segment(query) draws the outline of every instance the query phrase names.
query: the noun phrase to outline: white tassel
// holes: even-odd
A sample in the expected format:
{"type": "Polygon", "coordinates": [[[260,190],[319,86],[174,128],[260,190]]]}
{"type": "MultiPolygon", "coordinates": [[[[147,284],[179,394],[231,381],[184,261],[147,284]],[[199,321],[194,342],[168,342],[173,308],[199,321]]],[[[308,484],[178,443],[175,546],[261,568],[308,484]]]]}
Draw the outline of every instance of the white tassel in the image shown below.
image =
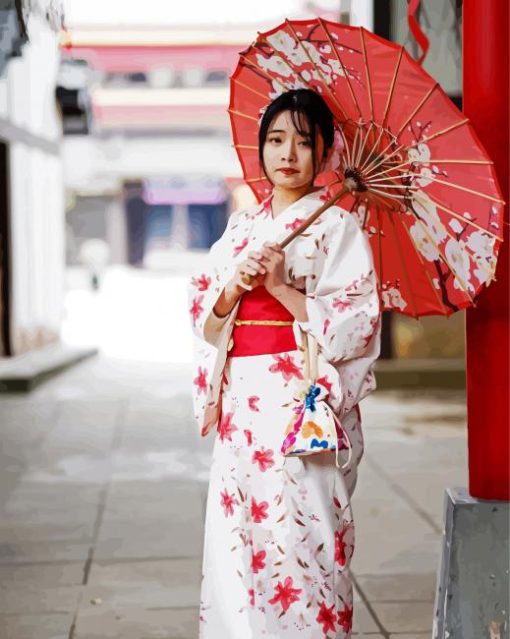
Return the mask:
{"type": "MultiPolygon", "coordinates": [[[[349,437],[347,431],[343,427],[339,419],[333,411],[332,412],[333,416],[336,423],[339,427],[340,431],[344,434],[348,448],[348,457],[347,461],[343,464],[341,468],[343,469],[349,465],[352,458],[352,445],[349,437]]],[[[335,427],[336,439],[336,466],[338,467],[339,442],[337,430],[335,427]]]]}

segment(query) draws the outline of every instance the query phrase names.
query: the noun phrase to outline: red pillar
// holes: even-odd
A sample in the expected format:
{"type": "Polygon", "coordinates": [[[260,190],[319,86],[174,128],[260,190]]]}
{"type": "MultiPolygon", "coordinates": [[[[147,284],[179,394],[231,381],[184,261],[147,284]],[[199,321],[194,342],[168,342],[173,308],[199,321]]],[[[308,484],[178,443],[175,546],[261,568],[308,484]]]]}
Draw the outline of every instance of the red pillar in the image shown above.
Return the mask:
{"type": "Polygon", "coordinates": [[[463,110],[472,123],[481,141],[494,163],[506,205],[505,209],[504,240],[500,249],[495,281],[481,294],[476,307],[466,311],[466,347],[469,483],[469,492],[473,497],[494,500],[508,500],[510,483],[509,460],[510,449],[509,440],[509,243],[508,211],[509,191],[509,0],[463,0],[463,110]]]}

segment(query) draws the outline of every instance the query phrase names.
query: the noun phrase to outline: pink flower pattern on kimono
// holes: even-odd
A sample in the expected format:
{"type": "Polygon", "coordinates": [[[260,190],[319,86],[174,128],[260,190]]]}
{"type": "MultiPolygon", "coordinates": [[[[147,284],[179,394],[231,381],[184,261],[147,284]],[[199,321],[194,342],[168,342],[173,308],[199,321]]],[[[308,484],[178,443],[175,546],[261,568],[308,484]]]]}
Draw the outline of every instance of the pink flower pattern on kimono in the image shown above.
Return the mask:
{"type": "Polygon", "coordinates": [[[269,367],[269,371],[273,373],[281,373],[286,381],[289,381],[293,378],[303,379],[302,373],[292,356],[285,353],[282,355],[272,355],[277,362],[269,367]]]}
{"type": "Polygon", "coordinates": [[[258,504],[254,498],[252,498],[251,503],[251,515],[255,523],[261,523],[264,519],[268,518],[267,510],[269,506],[268,501],[262,501],[258,504]]]}
{"type": "Polygon", "coordinates": [[[206,368],[199,367],[197,377],[192,382],[198,387],[198,393],[207,393],[207,376],[208,372],[206,368]]]}
{"type": "Polygon", "coordinates": [[[316,621],[323,626],[322,630],[325,636],[330,632],[335,632],[336,616],[335,607],[334,603],[329,609],[324,602],[322,602],[317,616],[316,621]]]}
{"type": "Polygon", "coordinates": [[[341,297],[333,298],[332,307],[335,309],[340,312],[347,308],[350,308],[352,305],[352,301],[351,301],[347,299],[342,299],[341,297]]]}
{"type": "Polygon", "coordinates": [[[368,283],[370,288],[369,274],[355,279],[349,284],[342,288],[339,295],[333,298],[332,305],[333,308],[340,312],[353,306],[355,298],[363,295],[363,291],[358,289],[364,284],[368,283]]]}
{"type": "Polygon", "coordinates": [[[191,284],[196,287],[200,291],[207,291],[211,283],[211,278],[205,274],[201,274],[199,278],[195,277],[191,278],[191,284]]]}
{"type": "Polygon", "coordinates": [[[266,550],[260,550],[260,551],[252,553],[252,559],[251,566],[253,573],[257,573],[261,570],[266,566],[264,560],[266,557],[266,550]]]}
{"type": "Polygon", "coordinates": [[[233,256],[236,257],[245,249],[248,244],[249,240],[246,236],[242,241],[240,245],[234,247],[233,256]]]}
{"type": "Polygon", "coordinates": [[[342,628],[344,632],[350,632],[352,628],[353,611],[353,607],[346,604],[342,611],[338,614],[338,622],[342,628]]]}
{"type": "Polygon", "coordinates": [[[236,500],[234,494],[229,494],[227,490],[221,492],[221,504],[224,510],[224,513],[226,517],[234,514],[234,504],[236,504],[236,500]]]}
{"type": "Polygon", "coordinates": [[[190,309],[190,313],[193,321],[193,325],[195,325],[198,319],[203,311],[203,307],[201,305],[204,295],[196,296],[192,301],[192,305],[190,309]]]}
{"type": "Polygon", "coordinates": [[[286,612],[289,608],[291,604],[299,600],[299,595],[302,591],[302,589],[297,589],[293,588],[293,578],[289,576],[285,578],[284,582],[278,582],[275,588],[276,593],[273,598],[269,599],[269,603],[272,604],[280,603],[283,611],[286,612]]]}
{"type": "Polygon", "coordinates": [[[218,428],[219,440],[223,442],[225,438],[231,441],[232,439],[232,432],[237,431],[237,427],[232,423],[233,414],[234,413],[230,412],[222,416],[218,428]]]}
{"type": "Polygon", "coordinates": [[[353,529],[350,524],[344,522],[343,527],[341,531],[335,531],[335,562],[337,562],[339,566],[343,568],[345,566],[347,558],[347,549],[349,549],[352,554],[353,547],[345,541],[346,534],[353,529]]]}
{"type": "Polygon", "coordinates": [[[256,403],[260,401],[260,397],[256,396],[252,396],[248,397],[248,405],[250,410],[254,411],[259,412],[260,410],[256,404],[256,403]]]}
{"type": "Polygon", "coordinates": [[[265,472],[266,470],[274,465],[273,454],[274,454],[272,450],[265,450],[263,449],[254,451],[252,459],[253,463],[258,463],[259,469],[261,472],[265,472]]]}
{"type": "Polygon", "coordinates": [[[305,220],[305,219],[300,218],[296,218],[290,223],[285,225],[285,228],[291,231],[293,231],[301,225],[305,220]]]}

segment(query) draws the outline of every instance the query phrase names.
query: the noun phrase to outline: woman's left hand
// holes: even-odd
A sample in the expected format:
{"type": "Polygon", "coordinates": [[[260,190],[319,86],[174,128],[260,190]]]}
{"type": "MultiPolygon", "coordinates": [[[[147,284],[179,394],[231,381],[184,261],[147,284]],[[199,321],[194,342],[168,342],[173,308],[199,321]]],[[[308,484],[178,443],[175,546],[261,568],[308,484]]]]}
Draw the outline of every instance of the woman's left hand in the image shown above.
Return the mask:
{"type": "Polygon", "coordinates": [[[260,262],[266,269],[266,276],[264,280],[264,286],[270,293],[277,289],[286,285],[284,276],[285,258],[285,252],[278,243],[265,242],[263,246],[259,251],[261,255],[260,262]]]}

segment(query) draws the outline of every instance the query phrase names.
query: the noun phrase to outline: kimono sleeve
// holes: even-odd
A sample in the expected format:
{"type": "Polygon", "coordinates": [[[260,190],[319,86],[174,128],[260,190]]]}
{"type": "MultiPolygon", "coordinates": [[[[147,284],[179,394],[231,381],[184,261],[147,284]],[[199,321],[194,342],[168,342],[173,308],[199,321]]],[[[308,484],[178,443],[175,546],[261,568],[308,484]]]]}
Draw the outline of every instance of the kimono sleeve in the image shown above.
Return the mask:
{"type": "Polygon", "coordinates": [[[338,207],[334,208],[342,213],[336,216],[325,238],[322,252],[316,261],[315,275],[316,283],[312,292],[306,294],[306,306],[308,321],[298,321],[299,326],[306,332],[310,333],[317,341],[325,358],[333,364],[363,356],[380,322],[380,302],[372,252],[368,239],[352,215],[338,207]]]}
{"type": "Polygon", "coordinates": [[[227,316],[219,317],[214,313],[213,308],[220,294],[232,273],[232,245],[241,212],[233,212],[230,216],[224,233],[211,247],[205,262],[198,271],[195,271],[190,280],[188,290],[189,309],[193,333],[213,346],[217,346],[222,331],[228,320],[236,310],[237,304],[227,316]]]}

